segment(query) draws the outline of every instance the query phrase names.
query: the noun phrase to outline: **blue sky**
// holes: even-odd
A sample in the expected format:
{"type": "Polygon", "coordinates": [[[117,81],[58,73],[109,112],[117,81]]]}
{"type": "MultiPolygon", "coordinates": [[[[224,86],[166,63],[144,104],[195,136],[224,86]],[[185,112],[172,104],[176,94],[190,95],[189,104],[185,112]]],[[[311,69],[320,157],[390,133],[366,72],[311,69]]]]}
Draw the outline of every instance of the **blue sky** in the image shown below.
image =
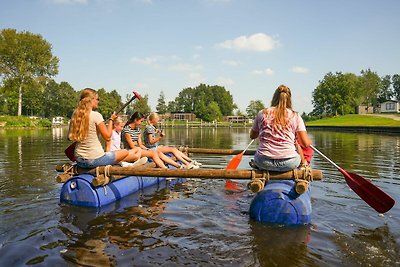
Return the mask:
{"type": "Polygon", "coordinates": [[[400,73],[400,36],[398,32],[400,28],[400,1],[394,0],[303,0],[263,1],[259,0],[53,0],[0,0],[0,28],[14,28],[40,34],[53,45],[53,54],[60,59],[59,73],[55,78],[58,82],[67,81],[77,90],[87,87],[117,90],[122,97],[134,90],[143,95],[149,94],[149,103],[154,110],[161,91],[165,93],[167,101],[173,100],[183,88],[196,86],[201,83],[222,85],[231,93],[240,110],[244,111],[251,100],[262,100],[265,105],[269,105],[274,90],[280,84],[286,84],[292,89],[294,109],[300,112],[312,110],[312,92],[326,73],[339,71],[359,74],[361,70],[369,68],[381,75],[400,73]]]}

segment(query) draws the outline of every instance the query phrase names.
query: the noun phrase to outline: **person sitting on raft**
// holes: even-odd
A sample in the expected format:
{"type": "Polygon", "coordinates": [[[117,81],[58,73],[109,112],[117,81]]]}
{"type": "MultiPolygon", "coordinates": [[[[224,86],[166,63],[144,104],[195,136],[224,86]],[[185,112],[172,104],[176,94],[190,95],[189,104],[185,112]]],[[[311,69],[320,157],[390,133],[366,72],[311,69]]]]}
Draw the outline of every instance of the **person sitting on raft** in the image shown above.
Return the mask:
{"type": "Polygon", "coordinates": [[[74,152],[76,159],[77,166],[84,168],[95,168],[99,166],[115,164],[123,160],[126,161],[133,161],[137,159],[136,155],[124,149],[111,152],[105,152],[99,140],[98,132],[106,142],[111,139],[112,129],[113,122],[119,117],[114,113],[112,114],[106,126],[102,115],[96,111],[100,100],[97,92],[93,89],[89,88],[85,88],[81,93],[79,101],[72,115],[68,135],[68,139],[77,143],[74,152]]]}
{"type": "Polygon", "coordinates": [[[201,164],[193,160],[187,156],[182,152],[175,147],[165,146],[159,146],[158,143],[165,135],[164,131],[160,131],[159,129],[155,128],[159,121],[159,117],[157,113],[153,112],[149,114],[147,119],[148,125],[147,124],[143,133],[144,137],[144,144],[147,148],[161,152],[164,154],[167,153],[171,153],[181,162],[186,165],[185,168],[190,169],[198,169],[201,164]]]}
{"type": "MultiPolygon", "coordinates": [[[[112,135],[110,141],[106,141],[106,151],[116,151],[121,149],[121,133],[123,125],[123,123],[120,117],[118,117],[113,123],[113,130],[112,135]]],[[[142,165],[146,163],[148,159],[146,158],[148,157],[141,157],[141,149],[137,147],[134,148],[129,151],[134,154],[136,156],[135,159],[136,161],[132,163],[124,161],[121,161],[120,164],[123,167],[130,167],[142,165]]]]}
{"type": "Polygon", "coordinates": [[[254,163],[257,168],[264,170],[285,172],[297,168],[302,161],[300,154],[296,150],[296,133],[302,144],[306,149],[311,145],[311,141],[307,133],[305,125],[300,115],[292,109],[291,91],[286,85],[280,85],[275,91],[271,103],[271,107],[261,110],[257,115],[253,124],[250,134],[251,139],[259,138],[259,146],[254,157],[254,163]]]}
{"type": "Polygon", "coordinates": [[[122,131],[121,139],[124,147],[125,148],[133,149],[137,147],[141,149],[141,155],[152,159],[157,166],[161,168],[167,168],[164,162],[165,162],[177,168],[182,168],[180,164],[176,162],[162,153],[157,151],[148,149],[142,144],[141,137],[141,131],[140,127],[144,120],[144,115],[138,112],[135,112],[126,123],[122,131]]]}

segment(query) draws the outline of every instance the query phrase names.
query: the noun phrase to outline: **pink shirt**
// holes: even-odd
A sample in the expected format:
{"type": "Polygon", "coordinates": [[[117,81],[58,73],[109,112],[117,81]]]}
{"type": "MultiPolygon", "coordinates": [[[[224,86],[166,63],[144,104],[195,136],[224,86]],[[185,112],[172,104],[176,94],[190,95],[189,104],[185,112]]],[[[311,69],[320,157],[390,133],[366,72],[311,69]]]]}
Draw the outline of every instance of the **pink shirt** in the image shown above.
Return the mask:
{"type": "Polygon", "coordinates": [[[113,130],[112,134],[111,139],[110,151],[113,151],[120,150],[121,142],[121,133],[119,133],[114,130],[113,130]]]}
{"type": "Polygon", "coordinates": [[[280,159],[291,158],[297,156],[295,144],[295,133],[301,131],[306,131],[304,123],[301,117],[297,112],[287,109],[287,113],[289,122],[286,129],[280,130],[274,128],[272,123],[274,118],[275,109],[274,107],[270,107],[259,112],[256,117],[252,127],[252,130],[259,133],[259,137],[260,143],[256,153],[263,156],[273,159],[280,159]]]}

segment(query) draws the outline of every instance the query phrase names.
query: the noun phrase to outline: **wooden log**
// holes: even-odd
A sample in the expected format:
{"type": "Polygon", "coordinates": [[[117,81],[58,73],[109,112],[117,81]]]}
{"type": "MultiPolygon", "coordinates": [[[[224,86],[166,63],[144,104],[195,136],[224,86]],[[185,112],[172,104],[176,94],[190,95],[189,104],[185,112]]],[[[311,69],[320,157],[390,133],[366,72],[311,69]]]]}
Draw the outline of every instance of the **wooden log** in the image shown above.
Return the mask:
{"type": "MultiPolygon", "coordinates": [[[[244,150],[223,149],[219,149],[199,148],[195,148],[183,147],[179,147],[178,149],[183,152],[191,153],[210,154],[229,155],[235,155],[240,153],[244,150]]],[[[246,155],[254,155],[256,151],[254,150],[248,150],[243,154],[246,155]]]]}
{"type": "MultiPolygon", "coordinates": [[[[264,178],[272,180],[281,180],[294,179],[294,171],[282,172],[265,172],[257,170],[237,170],[215,169],[164,169],[156,168],[150,169],[126,167],[110,167],[108,170],[108,175],[135,176],[162,177],[198,178],[207,179],[233,179],[248,180],[256,178],[264,178]]],[[[321,180],[323,175],[321,170],[312,170],[312,175],[314,180],[321,180]]],[[[95,186],[103,185],[104,181],[96,179],[96,176],[92,182],[95,186]]],[[[302,177],[305,170],[295,170],[297,177],[302,177]]],[[[104,167],[99,167],[98,174],[104,174],[104,167]]],[[[90,170],[89,173],[96,174],[96,170],[90,170]]]]}

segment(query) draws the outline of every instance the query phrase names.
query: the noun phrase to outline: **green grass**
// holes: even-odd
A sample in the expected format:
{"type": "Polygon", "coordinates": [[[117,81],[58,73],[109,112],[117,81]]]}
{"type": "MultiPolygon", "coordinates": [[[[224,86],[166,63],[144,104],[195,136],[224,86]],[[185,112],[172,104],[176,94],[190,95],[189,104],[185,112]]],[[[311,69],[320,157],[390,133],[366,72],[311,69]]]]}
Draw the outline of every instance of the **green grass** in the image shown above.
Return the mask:
{"type": "MultiPolygon", "coordinates": [[[[377,114],[371,115],[359,115],[351,114],[349,115],[339,116],[335,117],[306,122],[306,126],[365,126],[400,126],[400,120],[396,120],[389,117],[385,117],[386,115],[377,114]]],[[[400,115],[394,114],[390,116],[396,117],[400,119],[400,115]]]]}

